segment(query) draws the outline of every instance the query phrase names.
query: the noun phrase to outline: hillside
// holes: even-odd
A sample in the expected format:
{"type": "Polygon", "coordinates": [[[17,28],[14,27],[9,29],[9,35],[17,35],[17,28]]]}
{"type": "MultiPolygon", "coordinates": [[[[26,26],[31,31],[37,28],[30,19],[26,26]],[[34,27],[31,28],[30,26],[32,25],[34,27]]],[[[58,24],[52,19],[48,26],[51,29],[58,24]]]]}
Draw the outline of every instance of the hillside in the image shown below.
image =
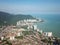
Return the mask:
{"type": "Polygon", "coordinates": [[[15,25],[17,21],[25,19],[34,19],[31,15],[27,15],[19,14],[16,15],[7,13],[5,12],[1,12],[0,10],[0,25],[9,25],[14,24],[15,25]]]}

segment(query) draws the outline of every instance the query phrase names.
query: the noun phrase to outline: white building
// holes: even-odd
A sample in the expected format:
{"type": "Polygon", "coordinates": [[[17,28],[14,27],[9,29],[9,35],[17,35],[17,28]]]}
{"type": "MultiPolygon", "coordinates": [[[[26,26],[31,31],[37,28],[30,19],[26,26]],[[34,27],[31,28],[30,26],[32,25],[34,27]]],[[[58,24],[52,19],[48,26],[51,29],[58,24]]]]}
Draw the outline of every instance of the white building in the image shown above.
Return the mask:
{"type": "Polygon", "coordinates": [[[14,36],[10,36],[10,40],[15,40],[15,37],[14,36]]]}
{"type": "Polygon", "coordinates": [[[33,29],[33,27],[34,26],[30,25],[26,28],[29,30],[29,29],[33,29]]]}
{"type": "Polygon", "coordinates": [[[22,32],[18,32],[17,35],[17,36],[21,36],[22,34],[22,32]]]}
{"type": "Polygon", "coordinates": [[[2,36],[1,39],[2,40],[5,38],[2,36]]]}
{"type": "Polygon", "coordinates": [[[28,19],[25,21],[30,22],[37,22],[37,20],[35,19],[28,19]]]}
{"type": "Polygon", "coordinates": [[[37,20],[35,19],[25,19],[27,20],[22,20],[18,21],[16,25],[18,26],[21,25],[25,25],[29,23],[37,22],[37,20]]]}
{"type": "Polygon", "coordinates": [[[50,36],[52,36],[52,32],[44,32],[44,36],[52,37],[50,36]]]}
{"type": "Polygon", "coordinates": [[[18,29],[16,33],[17,33],[17,36],[22,36],[24,34],[22,32],[26,30],[22,28],[21,28],[19,29],[18,29]]]}
{"type": "Polygon", "coordinates": [[[44,32],[41,30],[38,31],[42,34],[44,32]]]}
{"type": "Polygon", "coordinates": [[[51,37],[52,36],[52,32],[48,32],[48,37],[51,37]]]}
{"type": "Polygon", "coordinates": [[[19,22],[18,20],[17,25],[20,25],[20,21],[19,22]]]}
{"type": "Polygon", "coordinates": [[[37,25],[34,25],[34,30],[37,30],[37,25]]]}

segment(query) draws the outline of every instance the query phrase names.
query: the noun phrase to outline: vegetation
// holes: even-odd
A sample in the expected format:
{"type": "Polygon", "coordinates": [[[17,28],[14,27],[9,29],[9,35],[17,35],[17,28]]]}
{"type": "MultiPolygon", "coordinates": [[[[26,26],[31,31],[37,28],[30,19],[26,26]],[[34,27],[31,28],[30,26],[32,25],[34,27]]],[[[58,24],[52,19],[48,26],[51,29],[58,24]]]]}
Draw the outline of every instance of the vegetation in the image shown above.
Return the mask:
{"type": "Polygon", "coordinates": [[[40,34],[41,34],[41,32],[37,32],[40,34]]]}
{"type": "Polygon", "coordinates": [[[23,39],[23,36],[17,36],[14,38],[19,39],[23,39]]]}
{"type": "Polygon", "coordinates": [[[0,10],[0,25],[11,25],[11,24],[15,25],[17,21],[25,19],[34,19],[31,15],[27,15],[19,14],[16,15],[7,13],[5,12],[1,12],[0,10]]]}
{"type": "Polygon", "coordinates": [[[26,29],[27,29],[28,26],[26,25],[24,26],[20,27],[26,29]]]}
{"type": "Polygon", "coordinates": [[[2,44],[0,45],[12,45],[12,43],[6,39],[4,39],[3,41],[2,39],[2,44]]]}
{"type": "Polygon", "coordinates": [[[22,32],[24,35],[28,35],[33,34],[33,31],[24,31],[22,32]]]}

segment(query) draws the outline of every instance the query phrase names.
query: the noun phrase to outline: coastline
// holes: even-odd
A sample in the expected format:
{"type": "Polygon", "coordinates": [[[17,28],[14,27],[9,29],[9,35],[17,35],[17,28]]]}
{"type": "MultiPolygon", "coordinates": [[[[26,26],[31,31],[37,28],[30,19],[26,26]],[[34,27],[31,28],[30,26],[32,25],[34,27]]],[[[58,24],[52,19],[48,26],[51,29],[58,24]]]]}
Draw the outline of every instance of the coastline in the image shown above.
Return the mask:
{"type": "Polygon", "coordinates": [[[49,31],[53,32],[53,35],[60,38],[60,34],[59,36],[60,32],[60,22],[59,18],[60,20],[59,15],[38,15],[34,17],[38,18],[41,19],[41,18],[44,19],[44,22],[40,23],[37,24],[39,28],[46,32],[49,31]]]}

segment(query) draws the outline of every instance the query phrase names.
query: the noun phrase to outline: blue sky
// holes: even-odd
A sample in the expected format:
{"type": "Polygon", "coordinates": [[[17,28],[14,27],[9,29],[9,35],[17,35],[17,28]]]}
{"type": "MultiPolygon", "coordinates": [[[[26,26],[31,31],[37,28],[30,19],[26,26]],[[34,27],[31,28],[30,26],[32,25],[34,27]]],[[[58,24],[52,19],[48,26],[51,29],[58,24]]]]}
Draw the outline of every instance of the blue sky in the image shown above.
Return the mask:
{"type": "Polygon", "coordinates": [[[49,14],[53,13],[55,14],[56,13],[60,13],[60,0],[0,0],[0,11],[8,12],[8,13],[21,14],[48,14],[51,13],[49,14]]]}

